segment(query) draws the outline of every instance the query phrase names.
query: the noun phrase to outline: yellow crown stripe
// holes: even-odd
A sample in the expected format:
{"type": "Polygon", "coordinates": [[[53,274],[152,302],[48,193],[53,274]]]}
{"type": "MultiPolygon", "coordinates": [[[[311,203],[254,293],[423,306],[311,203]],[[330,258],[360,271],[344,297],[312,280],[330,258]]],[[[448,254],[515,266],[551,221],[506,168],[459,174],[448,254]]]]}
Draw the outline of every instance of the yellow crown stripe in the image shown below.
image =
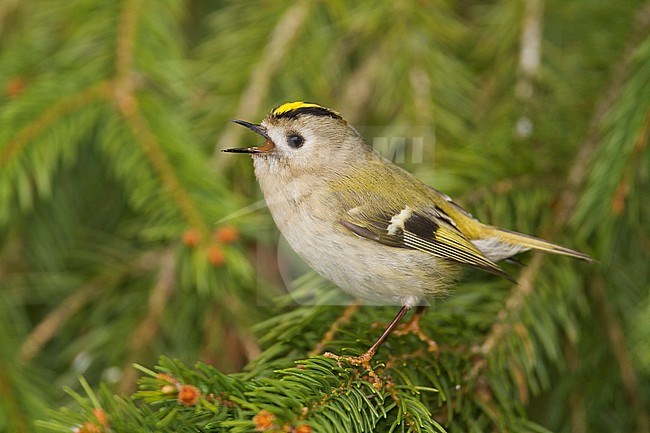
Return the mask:
{"type": "MultiPolygon", "coordinates": [[[[327,109],[317,104],[300,101],[295,102],[291,102],[285,103],[281,105],[274,110],[273,109],[272,115],[277,116],[281,115],[288,112],[296,110],[300,108],[320,108],[327,109]]],[[[326,109],[330,111],[332,110],[326,109]]]]}
{"type": "Polygon", "coordinates": [[[291,117],[303,114],[309,114],[317,116],[326,116],[341,119],[343,119],[340,113],[317,104],[300,101],[295,102],[291,102],[283,104],[278,107],[271,112],[271,116],[280,118],[283,117],[291,117]]]}

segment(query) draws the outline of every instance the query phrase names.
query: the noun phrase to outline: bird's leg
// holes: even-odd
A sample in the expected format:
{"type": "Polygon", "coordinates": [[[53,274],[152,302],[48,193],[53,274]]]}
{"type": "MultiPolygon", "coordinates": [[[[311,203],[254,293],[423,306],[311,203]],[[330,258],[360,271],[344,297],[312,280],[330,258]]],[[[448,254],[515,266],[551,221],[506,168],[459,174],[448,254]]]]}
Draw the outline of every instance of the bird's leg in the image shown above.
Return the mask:
{"type": "Polygon", "coordinates": [[[419,339],[427,344],[429,352],[436,352],[438,349],[438,344],[425,333],[424,333],[420,327],[420,320],[426,306],[420,304],[417,308],[412,318],[408,323],[398,326],[394,334],[400,336],[410,334],[416,335],[419,339]]]}
{"type": "Polygon", "coordinates": [[[387,327],[381,335],[369,349],[363,354],[357,357],[347,356],[341,356],[326,352],[324,356],[340,361],[344,361],[354,365],[359,365],[371,371],[370,361],[371,361],[379,347],[383,344],[386,339],[397,326],[402,318],[408,311],[410,307],[403,306],[392,321],[387,327]]]}

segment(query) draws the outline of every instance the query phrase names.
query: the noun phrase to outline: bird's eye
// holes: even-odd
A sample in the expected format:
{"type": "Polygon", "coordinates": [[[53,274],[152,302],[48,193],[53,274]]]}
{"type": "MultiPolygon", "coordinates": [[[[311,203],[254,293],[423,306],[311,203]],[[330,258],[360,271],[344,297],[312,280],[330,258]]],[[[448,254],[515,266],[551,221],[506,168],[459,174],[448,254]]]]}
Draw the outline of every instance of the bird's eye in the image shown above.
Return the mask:
{"type": "Polygon", "coordinates": [[[301,135],[297,134],[292,134],[288,136],[288,143],[290,147],[295,148],[299,148],[303,145],[305,140],[304,139],[301,135]]]}

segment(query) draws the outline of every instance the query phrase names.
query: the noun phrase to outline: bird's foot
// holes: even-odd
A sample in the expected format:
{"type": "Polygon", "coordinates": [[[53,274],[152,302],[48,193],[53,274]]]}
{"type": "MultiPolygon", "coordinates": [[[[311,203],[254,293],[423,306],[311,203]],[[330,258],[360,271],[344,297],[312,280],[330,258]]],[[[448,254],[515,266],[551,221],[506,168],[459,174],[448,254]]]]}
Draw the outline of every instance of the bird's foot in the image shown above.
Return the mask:
{"type": "Polygon", "coordinates": [[[340,366],[344,363],[361,367],[368,372],[368,378],[375,388],[379,389],[382,385],[382,381],[372,367],[370,363],[375,354],[376,350],[371,349],[359,356],[346,356],[338,355],[330,352],[326,352],[322,355],[328,358],[336,360],[340,366]]]}
{"type": "Polygon", "coordinates": [[[420,322],[421,314],[416,313],[408,323],[401,324],[395,329],[394,334],[397,336],[402,336],[410,334],[416,335],[420,340],[427,344],[429,352],[434,353],[438,352],[439,347],[435,340],[434,340],[421,329],[420,322]]]}

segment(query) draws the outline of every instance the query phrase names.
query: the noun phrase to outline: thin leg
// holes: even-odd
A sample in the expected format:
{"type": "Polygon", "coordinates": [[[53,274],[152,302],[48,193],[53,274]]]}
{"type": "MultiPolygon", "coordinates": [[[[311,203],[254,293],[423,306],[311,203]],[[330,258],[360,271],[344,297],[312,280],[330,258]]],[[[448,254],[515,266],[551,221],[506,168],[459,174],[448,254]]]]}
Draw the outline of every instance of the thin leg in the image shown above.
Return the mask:
{"type": "Polygon", "coordinates": [[[403,306],[392,321],[377,340],[368,350],[366,353],[374,355],[378,349],[399,323],[403,317],[409,310],[409,307],[403,306]]]}
{"type": "Polygon", "coordinates": [[[363,354],[357,357],[344,357],[327,352],[323,355],[337,360],[344,360],[352,364],[363,366],[365,368],[370,368],[369,364],[378,349],[397,326],[405,314],[409,311],[409,307],[403,306],[392,321],[372,346],[363,354]]]}
{"type": "Polygon", "coordinates": [[[408,323],[400,325],[395,331],[395,335],[404,335],[410,333],[415,333],[420,330],[419,323],[422,315],[426,307],[425,305],[419,305],[416,309],[412,318],[408,323]]]}
{"type": "Polygon", "coordinates": [[[438,346],[436,342],[420,329],[420,319],[426,307],[427,306],[421,305],[417,307],[417,308],[411,320],[407,323],[399,326],[395,331],[395,335],[401,335],[413,334],[417,336],[421,341],[427,343],[429,352],[437,352],[438,346]]]}

